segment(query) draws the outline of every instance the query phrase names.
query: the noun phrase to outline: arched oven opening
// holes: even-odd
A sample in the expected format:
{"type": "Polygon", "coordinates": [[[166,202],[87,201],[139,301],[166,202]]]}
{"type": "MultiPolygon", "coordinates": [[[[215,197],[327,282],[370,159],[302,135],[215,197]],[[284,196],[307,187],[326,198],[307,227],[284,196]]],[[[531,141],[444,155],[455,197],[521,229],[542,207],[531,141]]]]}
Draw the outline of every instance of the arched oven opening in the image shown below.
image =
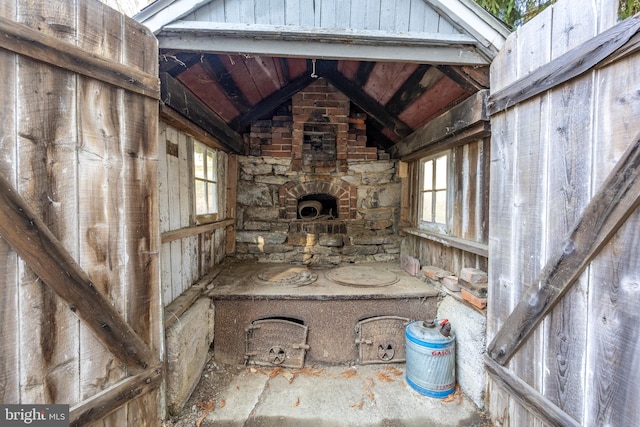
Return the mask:
{"type": "Polygon", "coordinates": [[[316,219],[333,219],[338,218],[338,207],[336,197],[326,194],[310,194],[301,197],[298,199],[297,218],[309,220],[316,219]]]}

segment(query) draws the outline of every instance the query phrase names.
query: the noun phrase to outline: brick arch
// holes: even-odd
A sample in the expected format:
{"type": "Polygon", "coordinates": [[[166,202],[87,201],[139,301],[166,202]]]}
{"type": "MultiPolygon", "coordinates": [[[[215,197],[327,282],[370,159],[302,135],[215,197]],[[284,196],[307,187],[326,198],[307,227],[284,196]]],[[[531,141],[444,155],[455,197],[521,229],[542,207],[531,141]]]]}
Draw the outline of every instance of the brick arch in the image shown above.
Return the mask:
{"type": "Polygon", "coordinates": [[[297,219],[297,211],[298,199],[306,195],[315,194],[328,194],[336,198],[338,209],[338,219],[351,219],[355,218],[356,208],[356,188],[338,178],[314,179],[306,179],[302,179],[285,183],[279,189],[279,201],[281,209],[281,217],[289,219],[297,219]]]}

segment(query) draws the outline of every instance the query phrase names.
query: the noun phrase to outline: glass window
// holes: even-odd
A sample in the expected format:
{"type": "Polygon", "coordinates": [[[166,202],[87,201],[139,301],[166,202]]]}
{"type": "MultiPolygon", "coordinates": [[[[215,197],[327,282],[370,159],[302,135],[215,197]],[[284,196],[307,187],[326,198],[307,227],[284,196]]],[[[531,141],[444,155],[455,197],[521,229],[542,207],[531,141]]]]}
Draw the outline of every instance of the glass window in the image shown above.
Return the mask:
{"type": "Polygon", "coordinates": [[[217,199],[217,157],[215,151],[198,142],[194,142],[194,167],[195,189],[195,205],[196,215],[200,219],[214,219],[218,212],[217,199]]]}
{"type": "Polygon", "coordinates": [[[447,220],[448,216],[448,197],[449,155],[448,153],[424,159],[420,161],[421,186],[420,211],[419,220],[421,228],[432,228],[441,231],[446,231],[447,220]]]}

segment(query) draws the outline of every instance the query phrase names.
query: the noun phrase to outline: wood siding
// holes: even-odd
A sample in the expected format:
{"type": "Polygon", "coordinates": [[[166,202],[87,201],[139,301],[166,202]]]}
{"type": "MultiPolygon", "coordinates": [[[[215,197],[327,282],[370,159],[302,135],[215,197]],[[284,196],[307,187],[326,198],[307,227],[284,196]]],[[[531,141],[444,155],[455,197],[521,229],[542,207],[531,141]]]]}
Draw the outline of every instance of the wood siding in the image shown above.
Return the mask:
{"type": "MultiPolygon", "coordinates": [[[[640,101],[639,96],[640,55],[633,53],[623,59],[589,71],[498,112],[492,116],[491,182],[489,254],[488,341],[492,340],[504,324],[523,294],[537,287],[538,274],[549,259],[563,249],[566,239],[622,154],[640,135],[640,101]]],[[[552,405],[579,425],[638,425],[640,414],[633,400],[640,391],[640,378],[636,368],[639,349],[640,317],[635,309],[640,303],[638,288],[640,211],[636,210],[528,338],[506,366],[507,375],[530,386],[548,405],[552,405]]],[[[588,42],[615,24],[617,2],[602,0],[578,8],[565,0],[558,2],[512,35],[492,65],[491,94],[507,91],[511,84],[588,42]]],[[[536,410],[504,389],[502,380],[491,380],[489,386],[489,408],[493,420],[499,426],[542,425],[550,421],[535,414],[536,410]]],[[[568,59],[561,67],[568,70],[571,66],[568,59]]]]}
{"type": "MultiPolygon", "coordinates": [[[[157,175],[158,80],[155,38],[141,25],[94,0],[47,2],[8,0],[0,5],[3,28],[14,28],[26,34],[32,29],[36,41],[18,46],[8,45],[17,38],[1,34],[8,44],[0,44],[0,89],[4,102],[0,114],[0,173],[61,245],[61,250],[75,261],[97,291],[152,352],[153,363],[160,363],[161,341],[157,175]],[[119,85],[117,76],[128,69],[152,85],[141,91],[131,86],[131,76],[119,85]],[[59,51],[91,66],[79,71],[55,62],[59,51]]],[[[104,426],[157,425],[160,418],[160,375],[153,368],[132,378],[133,369],[106,348],[103,339],[80,321],[71,302],[59,295],[29,267],[27,259],[17,255],[6,239],[0,239],[0,386],[0,403],[70,403],[72,425],[91,423],[104,426]],[[127,402],[113,396],[124,387],[132,392],[127,402]],[[133,385],[130,379],[144,378],[142,386],[133,385]],[[100,392],[104,397],[96,402],[93,398],[100,392]]]]}
{"type": "Polygon", "coordinates": [[[195,140],[190,136],[161,121],[159,133],[159,183],[160,229],[162,238],[161,255],[161,280],[163,292],[163,304],[167,306],[203,276],[207,274],[212,267],[220,263],[226,255],[226,237],[228,228],[233,228],[233,222],[225,221],[230,211],[227,206],[227,173],[230,156],[221,151],[217,151],[218,165],[218,222],[213,224],[196,226],[193,213],[193,144],[195,140]]]}
{"type": "MultiPolygon", "coordinates": [[[[488,181],[490,153],[489,148],[490,144],[487,138],[456,146],[449,151],[451,158],[450,188],[451,196],[450,230],[447,236],[469,242],[474,248],[465,249],[462,244],[443,243],[436,237],[432,239],[422,237],[414,232],[406,235],[408,253],[418,258],[422,265],[432,265],[452,272],[457,275],[463,267],[473,267],[487,271],[487,257],[481,247],[487,244],[488,230],[487,224],[488,212],[488,181]]],[[[414,161],[409,164],[409,181],[413,190],[409,194],[418,195],[418,173],[419,161],[414,161]]],[[[416,196],[410,199],[409,221],[415,228],[418,223],[418,201],[416,196]]]]}
{"type": "Polygon", "coordinates": [[[212,1],[184,18],[184,20],[296,26],[324,28],[328,29],[377,30],[396,32],[417,32],[450,34],[459,32],[451,23],[432,8],[423,0],[396,0],[392,1],[366,0],[357,0],[349,2],[337,0],[281,0],[275,1],[253,0],[233,0],[229,1],[212,1]]]}

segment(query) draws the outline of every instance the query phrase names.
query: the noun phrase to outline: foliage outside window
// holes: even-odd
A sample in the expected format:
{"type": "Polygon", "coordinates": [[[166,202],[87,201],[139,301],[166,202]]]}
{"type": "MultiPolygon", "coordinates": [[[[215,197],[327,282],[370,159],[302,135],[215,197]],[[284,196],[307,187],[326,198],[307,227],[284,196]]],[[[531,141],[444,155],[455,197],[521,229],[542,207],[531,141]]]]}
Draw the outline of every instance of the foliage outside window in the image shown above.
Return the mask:
{"type": "Polygon", "coordinates": [[[217,187],[217,156],[215,151],[198,142],[194,142],[194,155],[195,201],[196,220],[200,223],[212,221],[217,219],[218,207],[218,203],[217,198],[218,194],[217,187]]]}
{"type": "Polygon", "coordinates": [[[447,232],[449,190],[449,154],[445,153],[440,155],[420,160],[420,183],[419,224],[420,228],[434,231],[447,232]]]}

